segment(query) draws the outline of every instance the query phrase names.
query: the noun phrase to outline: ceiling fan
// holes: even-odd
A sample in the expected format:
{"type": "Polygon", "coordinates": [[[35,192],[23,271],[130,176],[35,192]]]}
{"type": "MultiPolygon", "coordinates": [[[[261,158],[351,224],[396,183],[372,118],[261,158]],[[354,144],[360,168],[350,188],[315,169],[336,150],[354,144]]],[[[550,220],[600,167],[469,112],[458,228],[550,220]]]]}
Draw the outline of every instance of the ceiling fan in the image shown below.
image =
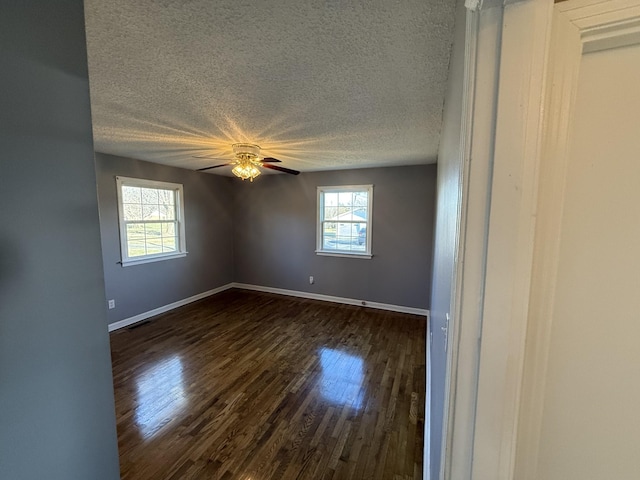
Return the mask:
{"type": "MultiPolygon", "coordinates": [[[[212,169],[231,165],[235,165],[231,172],[243,180],[248,178],[251,181],[261,173],[259,168],[266,168],[294,175],[297,175],[301,172],[294,170],[274,165],[271,163],[280,163],[281,161],[274,158],[265,158],[260,156],[260,148],[258,145],[246,143],[237,143],[232,145],[235,158],[234,160],[226,163],[198,169],[198,171],[204,171],[212,169]]],[[[198,156],[196,158],[210,158],[212,157],[198,156]]]]}

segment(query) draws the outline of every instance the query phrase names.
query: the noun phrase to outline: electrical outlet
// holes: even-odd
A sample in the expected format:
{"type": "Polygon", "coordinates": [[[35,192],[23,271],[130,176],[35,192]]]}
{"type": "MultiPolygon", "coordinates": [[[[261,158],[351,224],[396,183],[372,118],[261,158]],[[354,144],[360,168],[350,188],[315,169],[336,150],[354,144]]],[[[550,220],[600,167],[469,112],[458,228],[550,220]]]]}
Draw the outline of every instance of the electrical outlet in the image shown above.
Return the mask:
{"type": "Polygon", "coordinates": [[[108,301],[108,309],[114,309],[115,307],[115,300],[113,299],[109,300],[108,301]]]}
{"type": "Polygon", "coordinates": [[[309,282],[310,284],[314,284],[314,277],[312,276],[309,277],[309,282]]]}

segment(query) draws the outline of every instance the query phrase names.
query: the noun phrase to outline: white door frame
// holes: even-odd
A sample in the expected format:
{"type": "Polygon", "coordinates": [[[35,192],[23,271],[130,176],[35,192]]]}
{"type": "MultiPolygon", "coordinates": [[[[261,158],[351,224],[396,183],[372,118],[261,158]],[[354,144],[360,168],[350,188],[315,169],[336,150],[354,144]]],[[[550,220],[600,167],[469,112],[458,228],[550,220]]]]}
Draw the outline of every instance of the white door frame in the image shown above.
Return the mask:
{"type": "Polygon", "coordinates": [[[513,347],[525,338],[521,327],[526,324],[527,303],[533,246],[534,220],[529,214],[535,204],[536,172],[540,147],[540,105],[543,94],[552,2],[543,0],[467,0],[467,19],[465,71],[467,90],[463,108],[463,128],[462,134],[464,165],[460,244],[454,312],[450,338],[451,366],[445,439],[446,450],[440,477],[448,479],[488,479],[510,478],[505,474],[510,468],[508,457],[515,425],[512,421],[519,398],[519,368],[524,354],[513,347]]]}
{"type": "Polygon", "coordinates": [[[465,65],[466,91],[461,139],[465,156],[460,242],[454,314],[449,337],[450,367],[443,464],[441,478],[484,480],[511,479],[534,480],[550,328],[550,315],[559,241],[556,235],[561,213],[570,120],[582,52],[634,43],[640,40],[640,0],[571,0],[554,6],[552,0],[466,0],[468,10],[465,65]]]}
{"type": "Polygon", "coordinates": [[[572,128],[572,121],[583,53],[640,43],[640,0],[612,0],[608,1],[574,0],[556,5],[554,9],[552,34],[545,105],[542,160],[540,166],[540,186],[536,213],[537,219],[534,256],[534,267],[532,274],[524,369],[522,373],[522,393],[517,435],[517,448],[515,460],[515,478],[525,480],[538,480],[537,470],[549,349],[550,345],[560,245],[561,224],[564,204],[565,182],[572,128]]]}
{"type": "Polygon", "coordinates": [[[482,317],[490,195],[496,109],[494,99],[498,92],[499,56],[495,54],[499,50],[503,9],[467,1],[466,40],[464,67],[465,72],[461,128],[462,176],[462,191],[455,279],[452,297],[452,317],[449,323],[447,379],[446,388],[442,453],[440,478],[470,478],[473,448],[473,425],[475,417],[480,332],[482,317]]]}

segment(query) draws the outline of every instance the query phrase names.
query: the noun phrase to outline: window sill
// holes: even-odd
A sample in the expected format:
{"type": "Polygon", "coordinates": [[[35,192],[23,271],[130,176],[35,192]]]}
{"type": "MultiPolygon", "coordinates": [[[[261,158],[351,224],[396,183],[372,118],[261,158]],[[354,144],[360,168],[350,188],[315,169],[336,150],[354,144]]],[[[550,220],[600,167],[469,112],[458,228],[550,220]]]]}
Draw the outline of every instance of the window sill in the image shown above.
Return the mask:
{"type": "Polygon", "coordinates": [[[179,253],[166,255],[160,255],[156,256],[137,259],[124,260],[119,263],[123,266],[121,267],[126,267],[143,264],[161,261],[167,260],[184,257],[186,256],[188,252],[183,252],[179,253]]]}
{"type": "Polygon", "coordinates": [[[366,253],[357,253],[338,251],[332,251],[316,250],[316,254],[320,256],[328,256],[348,258],[371,259],[373,255],[366,253]]]}

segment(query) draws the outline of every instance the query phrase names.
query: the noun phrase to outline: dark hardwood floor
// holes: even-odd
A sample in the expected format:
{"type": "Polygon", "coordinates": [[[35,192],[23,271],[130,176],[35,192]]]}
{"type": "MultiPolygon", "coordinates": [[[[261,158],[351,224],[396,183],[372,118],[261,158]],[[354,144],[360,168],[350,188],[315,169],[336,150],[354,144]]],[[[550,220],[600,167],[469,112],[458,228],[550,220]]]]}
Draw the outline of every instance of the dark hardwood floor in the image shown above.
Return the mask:
{"type": "Polygon", "coordinates": [[[121,470],[122,479],[233,479],[252,480],[275,479],[422,479],[426,321],[424,317],[241,290],[230,290],[154,318],[150,322],[111,333],[111,342],[121,470]]]}

